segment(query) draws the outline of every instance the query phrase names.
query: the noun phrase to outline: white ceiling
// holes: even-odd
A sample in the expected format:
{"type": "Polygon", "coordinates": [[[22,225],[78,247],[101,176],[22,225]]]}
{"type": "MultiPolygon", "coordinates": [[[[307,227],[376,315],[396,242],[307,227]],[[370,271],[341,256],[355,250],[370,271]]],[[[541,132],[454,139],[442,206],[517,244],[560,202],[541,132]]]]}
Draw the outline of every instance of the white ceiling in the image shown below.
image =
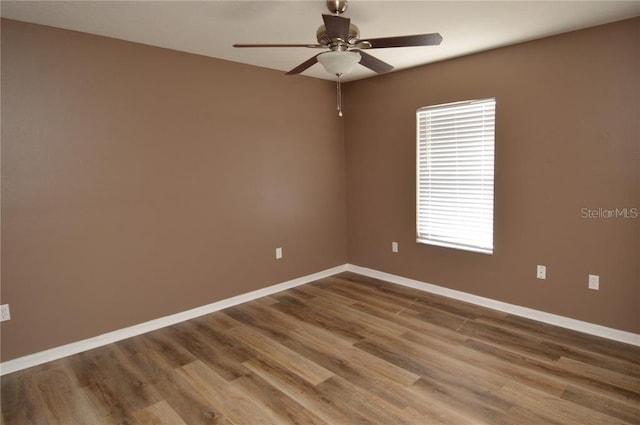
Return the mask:
{"type": "MultiPolygon", "coordinates": [[[[58,27],[285,71],[289,70],[319,52],[314,49],[299,48],[237,49],[232,47],[232,43],[315,43],[315,31],[322,22],[321,13],[329,13],[323,1],[71,1],[0,1],[1,17],[58,27]]],[[[345,15],[360,28],[361,39],[436,32],[444,36],[441,46],[376,49],[367,52],[393,65],[398,70],[512,44],[632,17],[640,15],[640,1],[374,1],[352,0],[345,15]]],[[[309,76],[328,79],[334,78],[318,64],[303,73],[309,76]]],[[[376,74],[359,65],[345,80],[365,78],[376,74]]]]}

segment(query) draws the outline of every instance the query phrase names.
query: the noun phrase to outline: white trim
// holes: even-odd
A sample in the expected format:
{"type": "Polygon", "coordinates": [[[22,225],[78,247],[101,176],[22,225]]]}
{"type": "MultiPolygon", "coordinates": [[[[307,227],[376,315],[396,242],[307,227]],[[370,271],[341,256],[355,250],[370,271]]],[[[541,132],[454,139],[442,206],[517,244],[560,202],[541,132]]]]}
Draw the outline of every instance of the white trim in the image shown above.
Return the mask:
{"type": "Polygon", "coordinates": [[[182,312],[156,319],[93,337],[0,363],[0,376],[72,355],[149,332],[227,308],[288,289],[343,272],[347,270],[347,264],[336,267],[243,294],[182,312]]]}
{"type": "Polygon", "coordinates": [[[633,345],[640,346],[640,334],[632,333],[549,313],[499,301],[415,280],[347,263],[347,271],[424,291],[482,306],[549,324],[613,340],[633,345]]]}
{"type": "Polygon", "coordinates": [[[640,346],[640,334],[623,331],[507,303],[387,273],[351,264],[343,265],[243,294],[189,310],[160,318],[90,338],[0,363],[0,376],[109,344],[198,317],[317,280],[347,271],[459,300],[542,322],[617,341],[640,346]]]}

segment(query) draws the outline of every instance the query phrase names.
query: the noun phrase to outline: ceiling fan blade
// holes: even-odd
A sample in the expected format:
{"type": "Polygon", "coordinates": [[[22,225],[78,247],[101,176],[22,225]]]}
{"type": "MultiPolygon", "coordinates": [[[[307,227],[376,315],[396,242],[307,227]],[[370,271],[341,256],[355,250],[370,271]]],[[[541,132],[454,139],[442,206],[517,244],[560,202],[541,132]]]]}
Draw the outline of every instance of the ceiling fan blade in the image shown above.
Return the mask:
{"type": "Polygon", "coordinates": [[[296,47],[317,48],[327,48],[319,44],[239,44],[235,43],[237,44],[233,44],[233,47],[239,48],[272,47],[296,47]]]}
{"type": "Polygon", "coordinates": [[[348,41],[349,35],[350,23],[350,19],[340,16],[323,14],[322,16],[328,34],[330,38],[339,38],[344,41],[348,41]]]}
{"type": "Polygon", "coordinates": [[[404,36],[388,37],[363,40],[368,42],[371,44],[371,48],[384,48],[401,47],[424,46],[439,45],[443,39],[439,33],[431,33],[429,34],[424,34],[404,36]]]}
{"type": "Polygon", "coordinates": [[[299,74],[309,68],[313,65],[318,62],[317,58],[318,54],[309,59],[286,73],[286,75],[292,75],[299,74]]]}
{"type": "Polygon", "coordinates": [[[370,69],[379,74],[385,73],[390,71],[395,67],[361,50],[357,49],[353,49],[350,51],[357,51],[361,56],[360,64],[370,69]]]}

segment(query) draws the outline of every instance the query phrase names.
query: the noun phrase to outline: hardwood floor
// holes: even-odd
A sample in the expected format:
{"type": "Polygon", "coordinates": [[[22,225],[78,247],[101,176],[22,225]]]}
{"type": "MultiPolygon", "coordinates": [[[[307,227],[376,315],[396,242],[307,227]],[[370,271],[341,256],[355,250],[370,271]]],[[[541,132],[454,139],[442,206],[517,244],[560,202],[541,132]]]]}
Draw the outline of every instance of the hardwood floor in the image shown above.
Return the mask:
{"type": "Polygon", "coordinates": [[[640,348],[574,332],[349,273],[345,273],[183,323],[2,377],[2,424],[250,424],[456,424],[578,424],[583,425],[640,424],[640,348]]]}

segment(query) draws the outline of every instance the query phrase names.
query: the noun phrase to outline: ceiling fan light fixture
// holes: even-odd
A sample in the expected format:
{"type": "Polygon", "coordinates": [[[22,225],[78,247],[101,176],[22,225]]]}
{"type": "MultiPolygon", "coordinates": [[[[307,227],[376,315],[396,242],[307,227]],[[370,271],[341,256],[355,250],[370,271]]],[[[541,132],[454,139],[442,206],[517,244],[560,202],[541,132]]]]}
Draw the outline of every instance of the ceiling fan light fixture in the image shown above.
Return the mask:
{"type": "Polygon", "coordinates": [[[359,63],[361,59],[361,55],[357,52],[345,51],[328,51],[317,56],[317,60],[322,64],[326,71],[334,75],[345,75],[351,72],[357,63],[359,63]]]}

